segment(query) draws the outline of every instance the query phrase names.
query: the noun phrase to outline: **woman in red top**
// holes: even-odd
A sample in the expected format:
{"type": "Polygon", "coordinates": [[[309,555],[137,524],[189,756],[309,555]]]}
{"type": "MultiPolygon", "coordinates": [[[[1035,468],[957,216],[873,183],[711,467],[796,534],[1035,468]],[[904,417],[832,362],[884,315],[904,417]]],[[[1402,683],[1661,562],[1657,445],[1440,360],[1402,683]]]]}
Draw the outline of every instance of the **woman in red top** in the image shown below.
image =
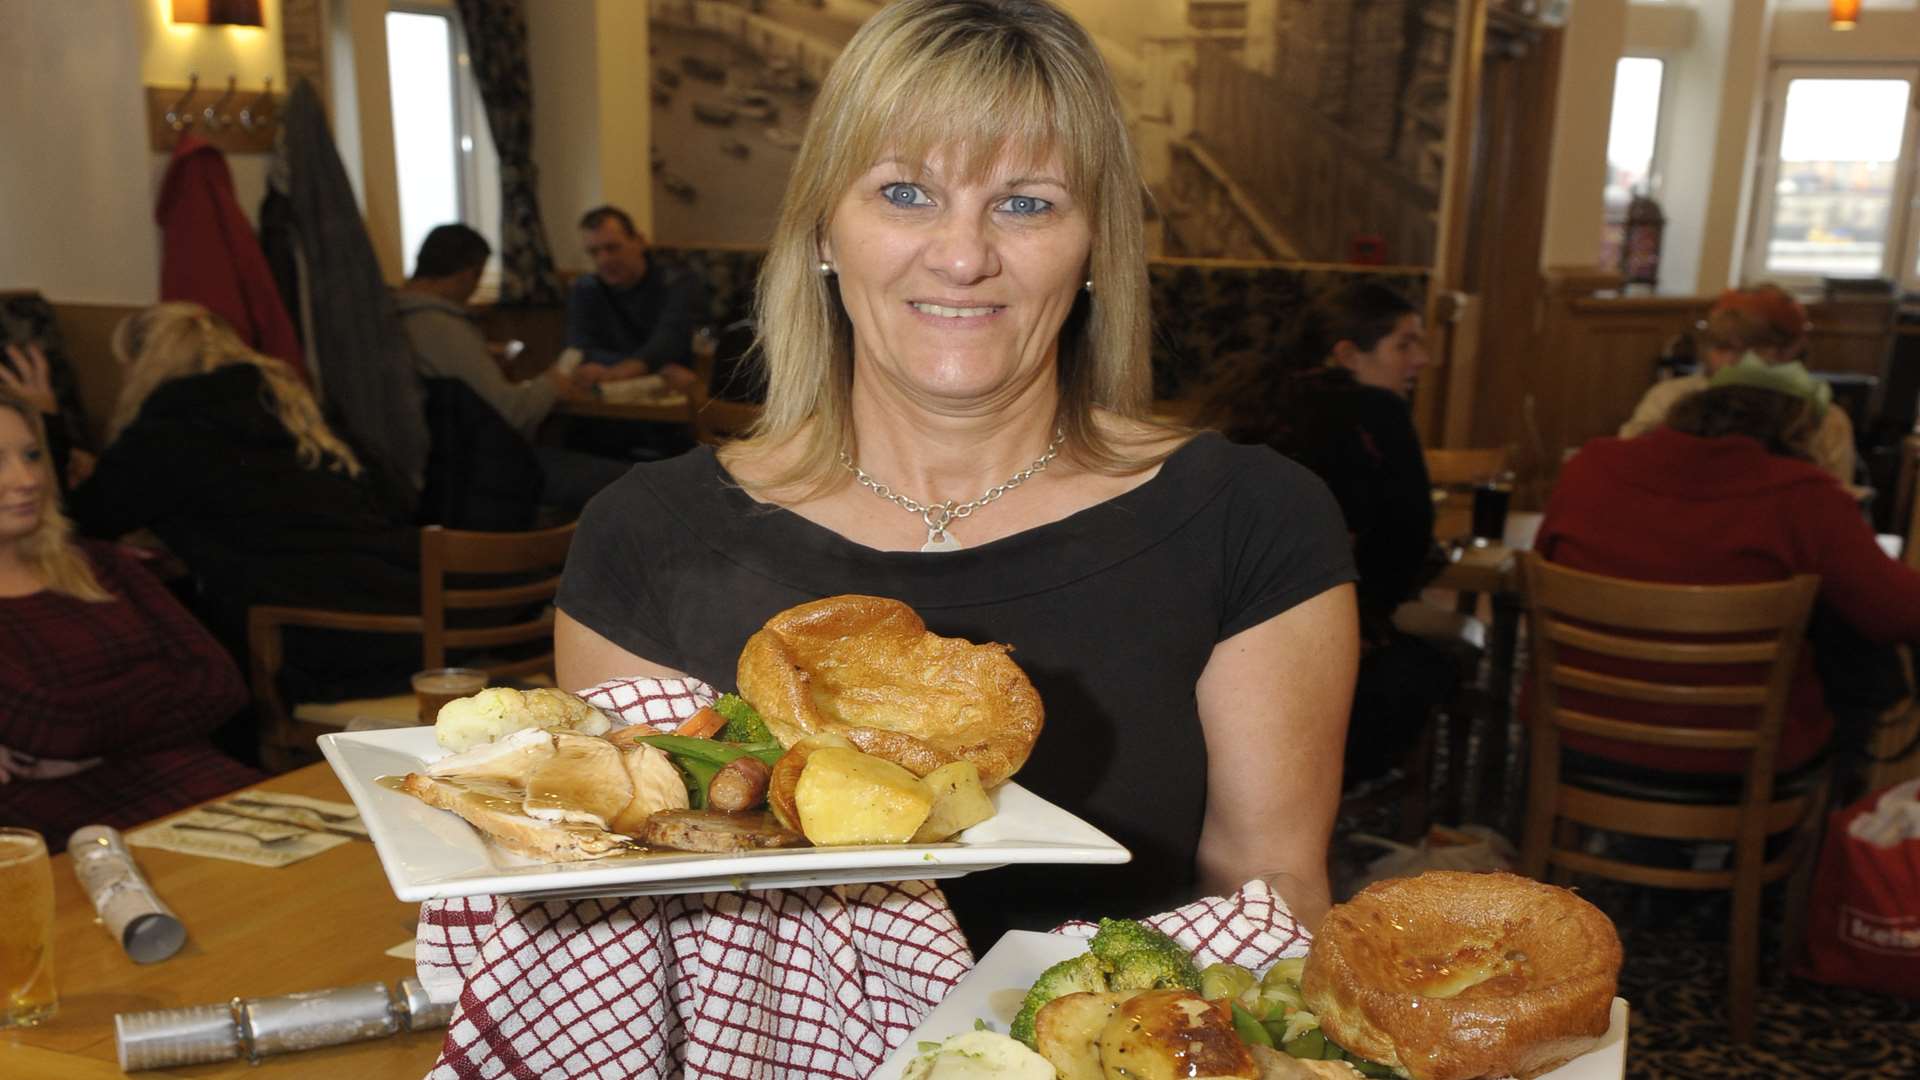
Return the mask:
{"type": "Polygon", "coordinates": [[[71,539],[71,526],[57,509],[57,492],[40,414],[53,406],[32,397],[45,386],[44,363],[31,353],[9,349],[17,374],[0,364],[0,823],[42,831],[51,850],[61,851],[73,829],[92,822],[127,827],[260,780],[261,775],[220,754],[208,743],[208,733],[247,702],[246,689],[235,666],[216,642],[130,554],[114,545],[71,539]]]}
{"type": "MultiPolygon", "coordinates": [[[[1676,403],[1664,427],[1636,439],[1594,439],[1563,468],[1534,547],[1549,560],[1581,570],[1643,581],[1711,585],[1781,580],[1800,573],[1820,575],[1820,603],[1870,642],[1920,642],[1920,575],[1884,555],[1854,499],[1806,455],[1824,409],[1815,381],[1801,373],[1755,365],[1721,372],[1710,388],[1676,403]]],[[[1801,651],[1778,759],[1783,772],[1812,761],[1826,748],[1835,728],[1808,648],[1801,651]]],[[[1566,747],[1624,763],[1667,771],[1730,773],[1745,768],[1739,752],[1639,747],[1568,733],[1566,747]]],[[[1689,726],[1725,726],[1751,722],[1750,716],[1711,707],[1638,705],[1635,718],[1689,726]]],[[[1581,709],[1580,695],[1568,692],[1562,704],[1581,709]]]]}

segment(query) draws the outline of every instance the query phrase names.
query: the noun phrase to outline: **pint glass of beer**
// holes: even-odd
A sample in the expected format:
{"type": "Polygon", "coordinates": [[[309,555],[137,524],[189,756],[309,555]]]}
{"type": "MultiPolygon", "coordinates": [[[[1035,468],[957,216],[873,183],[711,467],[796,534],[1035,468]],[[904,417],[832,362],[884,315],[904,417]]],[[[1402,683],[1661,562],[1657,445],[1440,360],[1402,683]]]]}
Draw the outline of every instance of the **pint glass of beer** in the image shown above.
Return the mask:
{"type": "Polygon", "coordinates": [[[0,1028],[37,1024],[51,1017],[58,1007],[53,968],[53,884],[47,848],[42,837],[32,830],[0,827],[0,996],[0,1028]]]}
{"type": "Polygon", "coordinates": [[[439,668],[418,672],[411,679],[417,697],[419,723],[429,725],[434,723],[441,708],[450,701],[470,696],[488,688],[489,676],[484,670],[461,668],[439,668]]]}

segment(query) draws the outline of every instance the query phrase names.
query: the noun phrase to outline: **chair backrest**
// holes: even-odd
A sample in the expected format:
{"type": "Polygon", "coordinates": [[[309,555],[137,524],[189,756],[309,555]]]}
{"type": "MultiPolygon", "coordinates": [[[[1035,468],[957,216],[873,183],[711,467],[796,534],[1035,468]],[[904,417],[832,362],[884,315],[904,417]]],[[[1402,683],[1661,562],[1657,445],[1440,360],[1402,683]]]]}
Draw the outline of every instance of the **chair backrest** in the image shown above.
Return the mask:
{"type": "Polygon", "coordinates": [[[1470,485],[1480,479],[1494,477],[1508,469],[1509,451],[1506,447],[1457,449],[1449,448],[1433,448],[1423,451],[1430,483],[1443,487],[1454,487],[1470,485]]]}
{"type": "Polygon", "coordinates": [[[1818,576],[1800,575],[1785,581],[1749,585],[1701,586],[1658,584],[1614,578],[1558,566],[1530,551],[1523,555],[1536,699],[1536,738],[1570,732],[1652,746],[1749,752],[1749,791],[1767,799],[1798,653],[1818,588],[1818,576]],[[1643,703],[1752,709],[1755,720],[1751,727],[1681,727],[1633,721],[1562,707],[1559,695],[1567,689],[1622,703],[1624,713],[1643,703]],[[1635,663],[1637,678],[1611,673],[1583,658],[1600,657],[1635,663]],[[1702,679],[1701,667],[1712,665],[1717,677],[1702,679]],[[1672,670],[1671,680],[1643,673],[1672,670]],[[1718,677],[1729,670],[1750,671],[1748,675],[1718,677]]]}
{"type": "Polygon", "coordinates": [[[421,605],[424,667],[445,667],[449,649],[486,649],[543,644],[533,655],[517,655],[497,663],[476,664],[498,678],[550,672],[552,667],[553,601],[577,522],[553,528],[517,533],[463,532],[430,525],[421,532],[421,605]],[[462,627],[458,612],[487,611],[497,614],[477,625],[462,627]]]}
{"type": "Polygon", "coordinates": [[[699,443],[713,445],[742,434],[761,418],[762,405],[711,397],[697,385],[689,393],[690,421],[693,435],[699,443]]]}

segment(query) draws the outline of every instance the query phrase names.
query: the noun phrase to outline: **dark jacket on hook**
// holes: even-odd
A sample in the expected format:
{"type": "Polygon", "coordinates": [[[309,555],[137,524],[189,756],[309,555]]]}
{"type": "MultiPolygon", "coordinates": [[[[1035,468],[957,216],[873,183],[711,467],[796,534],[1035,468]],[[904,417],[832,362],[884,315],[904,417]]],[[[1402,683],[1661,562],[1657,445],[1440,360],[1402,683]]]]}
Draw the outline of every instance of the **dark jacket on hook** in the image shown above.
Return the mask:
{"type": "Polygon", "coordinates": [[[424,481],[429,441],[423,420],[424,394],[415,372],[412,351],[394,307],[347,175],[339,157],[312,83],[302,78],[293,88],[281,117],[282,129],[279,151],[285,160],[292,225],[300,253],[310,336],[307,342],[325,401],[358,446],[371,450],[407,478],[417,493],[424,481]]]}
{"type": "Polygon", "coordinates": [[[177,144],[157,201],[156,220],[163,231],[160,299],[199,303],[229,323],[248,346],[287,362],[303,378],[307,376],[299,340],[256,236],[235,197],[231,174],[222,152],[202,138],[188,132],[177,144]]]}

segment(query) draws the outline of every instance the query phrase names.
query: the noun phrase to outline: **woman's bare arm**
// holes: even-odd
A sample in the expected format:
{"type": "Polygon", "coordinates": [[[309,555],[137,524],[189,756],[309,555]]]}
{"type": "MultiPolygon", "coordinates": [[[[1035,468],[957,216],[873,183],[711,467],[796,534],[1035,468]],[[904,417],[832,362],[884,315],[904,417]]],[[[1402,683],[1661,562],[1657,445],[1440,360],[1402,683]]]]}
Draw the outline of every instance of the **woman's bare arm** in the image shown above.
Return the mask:
{"type": "Polygon", "coordinates": [[[557,611],[555,623],[555,675],[559,688],[578,691],[610,679],[635,677],[684,678],[686,674],[636,656],[571,618],[563,611],[557,611]]]}
{"type": "Polygon", "coordinates": [[[1327,872],[1328,846],[1340,796],[1344,743],[1358,662],[1359,636],[1353,586],[1343,584],[1218,644],[1199,682],[1196,695],[1208,752],[1208,797],[1197,862],[1201,888],[1205,894],[1226,895],[1254,877],[1266,877],[1304,926],[1315,928],[1331,903],[1327,872]]]}

